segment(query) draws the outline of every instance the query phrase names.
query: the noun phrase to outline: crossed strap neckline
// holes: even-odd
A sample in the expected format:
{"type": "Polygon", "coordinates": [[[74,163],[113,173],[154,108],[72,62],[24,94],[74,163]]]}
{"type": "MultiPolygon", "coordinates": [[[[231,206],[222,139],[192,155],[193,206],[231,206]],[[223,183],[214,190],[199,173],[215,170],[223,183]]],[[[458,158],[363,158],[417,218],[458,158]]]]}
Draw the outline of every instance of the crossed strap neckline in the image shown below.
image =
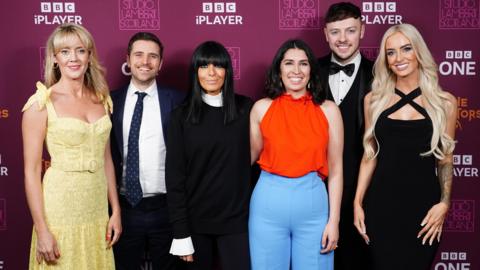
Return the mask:
{"type": "Polygon", "coordinates": [[[412,106],[415,110],[424,116],[425,117],[421,119],[417,119],[407,120],[407,121],[428,119],[429,117],[427,112],[424,108],[413,100],[422,94],[421,90],[418,86],[417,88],[413,90],[409,93],[405,94],[396,88],[395,89],[395,94],[396,94],[402,98],[384,112],[386,112],[387,113],[387,118],[394,120],[403,120],[401,119],[397,119],[388,117],[389,116],[406,105],[408,104],[412,106]]]}

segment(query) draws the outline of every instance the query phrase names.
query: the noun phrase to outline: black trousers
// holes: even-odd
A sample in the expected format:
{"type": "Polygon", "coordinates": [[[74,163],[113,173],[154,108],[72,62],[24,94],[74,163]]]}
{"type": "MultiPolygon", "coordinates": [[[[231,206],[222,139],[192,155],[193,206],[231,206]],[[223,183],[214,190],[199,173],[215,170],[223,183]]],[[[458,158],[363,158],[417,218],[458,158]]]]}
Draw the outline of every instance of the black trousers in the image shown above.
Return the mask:
{"type": "Polygon", "coordinates": [[[338,243],[338,247],[335,251],[334,262],[334,266],[335,270],[370,270],[370,256],[368,246],[358,232],[354,225],[353,212],[353,200],[355,192],[355,187],[345,186],[344,193],[342,200],[341,215],[339,226],[340,237],[338,243]]]}
{"type": "Polygon", "coordinates": [[[250,270],[250,259],[248,237],[248,233],[242,233],[240,234],[214,235],[206,234],[192,234],[192,240],[195,251],[193,255],[194,262],[187,264],[187,270],[212,270],[219,269],[216,266],[215,254],[218,254],[218,261],[222,270],[250,270]]]}
{"type": "Polygon", "coordinates": [[[169,254],[169,251],[173,236],[171,226],[169,222],[166,199],[166,195],[161,194],[153,197],[143,198],[133,209],[123,195],[119,196],[121,208],[122,222],[123,231],[119,241],[114,246],[115,265],[117,270],[139,270],[144,261],[145,250],[148,250],[152,264],[153,270],[172,270],[181,269],[177,266],[180,262],[176,256],[169,254]]]}

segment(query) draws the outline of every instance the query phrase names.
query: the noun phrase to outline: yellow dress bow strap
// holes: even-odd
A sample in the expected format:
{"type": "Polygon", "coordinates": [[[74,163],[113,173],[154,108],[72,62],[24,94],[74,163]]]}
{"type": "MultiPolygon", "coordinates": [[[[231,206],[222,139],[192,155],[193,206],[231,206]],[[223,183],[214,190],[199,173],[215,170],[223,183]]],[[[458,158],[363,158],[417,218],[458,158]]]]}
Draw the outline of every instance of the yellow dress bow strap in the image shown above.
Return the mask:
{"type": "Polygon", "coordinates": [[[22,113],[23,112],[28,109],[36,102],[37,102],[38,106],[38,110],[42,110],[45,106],[49,99],[51,92],[51,88],[47,89],[45,85],[40,82],[37,82],[36,85],[37,89],[34,95],[32,95],[22,109],[22,113]]]}

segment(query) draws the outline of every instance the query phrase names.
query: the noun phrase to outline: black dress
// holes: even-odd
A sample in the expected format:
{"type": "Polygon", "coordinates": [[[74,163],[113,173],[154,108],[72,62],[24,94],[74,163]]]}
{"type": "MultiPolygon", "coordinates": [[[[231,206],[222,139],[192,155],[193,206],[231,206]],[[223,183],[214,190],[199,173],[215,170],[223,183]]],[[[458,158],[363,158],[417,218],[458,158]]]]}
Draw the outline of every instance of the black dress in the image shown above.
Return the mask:
{"type": "Polygon", "coordinates": [[[425,109],[412,100],[421,95],[421,90],[418,88],[406,95],[395,88],[395,92],[402,99],[379,115],[375,128],[375,134],[379,144],[379,149],[376,168],[373,174],[371,183],[366,195],[365,204],[367,234],[370,238],[370,249],[372,257],[373,270],[429,270],[438,246],[436,239],[431,247],[428,243],[422,246],[422,238],[417,239],[418,232],[422,229],[420,224],[430,208],[440,200],[440,186],[435,171],[435,159],[434,155],[424,156],[419,155],[429,150],[432,133],[432,123],[425,109]],[[403,121],[389,118],[390,114],[409,104],[425,117],[424,119],[403,121]]]}

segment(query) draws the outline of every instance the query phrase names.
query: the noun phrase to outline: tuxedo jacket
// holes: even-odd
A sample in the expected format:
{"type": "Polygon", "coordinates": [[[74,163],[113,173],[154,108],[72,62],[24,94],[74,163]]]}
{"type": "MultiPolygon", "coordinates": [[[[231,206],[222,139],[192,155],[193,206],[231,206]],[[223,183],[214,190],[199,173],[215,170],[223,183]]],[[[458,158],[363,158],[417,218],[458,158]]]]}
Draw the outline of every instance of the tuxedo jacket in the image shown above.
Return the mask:
{"type": "MultiPolygon", "coordinates": [[[[113,112],[111,117],[112,121],[111,140],[111,146],[112,158],[115,170],[115,173],[117,181],[117,186],[119,186],[121,182],[123,170],[123,150],[124,146],[123,129],[123,123],[125,102],[128,89],[128,85],[127,85],[119,89],[111,92],[111,96],[113,103],[113,112]]],[[[157,88],[160,107],[161,121],[164,139],[166,144],[167,129],[171,111],[179,104],[183,101],[184,95],[183,93],[173,89],[161,86],[157,81],[157,88]]]]}
{"type": "MultiPolygon", "coordinates": [[[[364,97],[370,90],[373,77],[372,71],[373,63],[369,60],[362,56],[359,69],[353,82],[351,87],[339,107],[342,114],[344,125],[344,152],[343,156],[344,170],[344,194],[342,202],[351,208],[350,204],[353,200],[358,176],[358,171],[363,151],[362,141],[364,130],[364,97]]],[[[320,76],[322,86],[326,91],[326,96],[328,100],[334,100],[329,84],[329,68],[331,60],[331,54],[318,59],[320,76]]]]}

